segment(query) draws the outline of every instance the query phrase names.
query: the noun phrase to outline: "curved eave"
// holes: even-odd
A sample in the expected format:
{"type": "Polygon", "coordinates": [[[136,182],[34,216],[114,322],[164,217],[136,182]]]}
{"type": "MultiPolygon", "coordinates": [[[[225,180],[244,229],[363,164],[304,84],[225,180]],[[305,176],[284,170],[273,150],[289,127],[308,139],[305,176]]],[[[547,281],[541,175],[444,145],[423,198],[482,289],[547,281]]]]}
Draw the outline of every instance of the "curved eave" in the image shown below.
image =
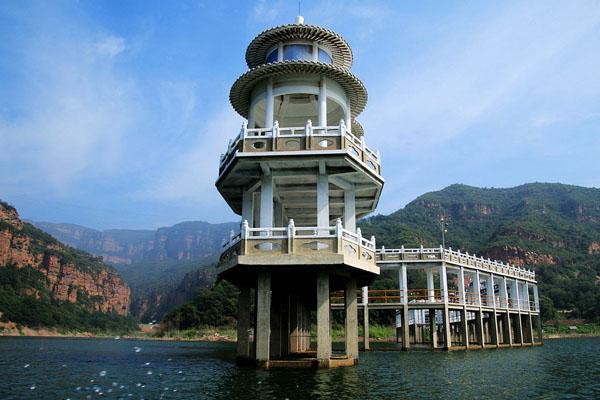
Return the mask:
{"type": "Polygon", "coordinates": [[[297,40],[315,41],[323,45],[331,52],[333,63],[337,66],[349,69],[351,67],[353,60],[352,50],[342,36],[331,30],[317,26],[311,25],[289,24],[266,30],[257,36],[250,44],[247,49],[245,57],[249,68],[254,68],[265,63],[267,52],[274,46],[281,42],[285,42],[297,40]]]}
{"type": "Polygon", "coordinates": [[[353,134],[358,137],[362,137],[364,134],[364,130],[361,124],[357,121],[353,119],[351,123],[352,124],[351,126],[352,134],[353,134]]]}
{"type": "Polygon", "coordinates": [[[236,80],[230,91],[230,101],[233,107],[243,118],[247,118],[250,100],[250,95],[253,88],[260,82],[266,78],[292,74],[308,74],[323,75],[338,82],[349,97],[352,117],[358,116],[365,108],[368,98],[366,89],[362,81],[346,69],[315,61],[297,60],[295,61],[287,61],[265,64],[250,70],[236,80]]]}

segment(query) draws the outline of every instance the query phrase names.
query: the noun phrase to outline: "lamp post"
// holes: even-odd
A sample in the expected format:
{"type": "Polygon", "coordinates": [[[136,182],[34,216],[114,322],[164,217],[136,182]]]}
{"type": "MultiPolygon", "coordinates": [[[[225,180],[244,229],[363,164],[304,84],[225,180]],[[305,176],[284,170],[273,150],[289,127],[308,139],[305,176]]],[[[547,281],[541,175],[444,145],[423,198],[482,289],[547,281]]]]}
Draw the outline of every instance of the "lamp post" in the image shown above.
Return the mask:
{"type": "Polygon", "coordinates": [[[441,215],[439,218],[440,227],[442,235],[442,247],[445,248],[445,233],[447,233],[448,221],[448,217],[441,215]]]}

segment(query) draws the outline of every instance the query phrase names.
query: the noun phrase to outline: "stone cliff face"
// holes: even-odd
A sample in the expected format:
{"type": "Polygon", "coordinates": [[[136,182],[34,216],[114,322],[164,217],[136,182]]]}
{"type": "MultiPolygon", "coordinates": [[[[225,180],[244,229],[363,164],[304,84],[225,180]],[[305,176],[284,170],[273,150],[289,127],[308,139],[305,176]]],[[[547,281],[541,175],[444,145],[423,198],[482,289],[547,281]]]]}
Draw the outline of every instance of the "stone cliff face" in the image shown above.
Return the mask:
{"type": "Polygon", "coordinates": [[[486,258],[501,260],[517,266],[524,267],[542,264],[543,265],[554,265],[558,263],[558,259],[552,255],[544,254],[540,254],[514,246],[501,246],[497,247],[492,247],[486,251],[486,258]]]}
{"type": "Polygon", "coordinates": [[[105,262],[115,265],[127,265],[151,261],[180,261],[203,260],[213,261],[219,256],[223,240],[229,237],[230,231],[239,229],[239,224],[235,223],[214,224],[198,221],[180,223],[170,227],[159,228],[155,231],[149,230],[131,230],[117,229],[102,231],[71,224],[39,222],[33,222],[34,225],[65,243],[103,258],[105,262]]]}
{"type": "Polygon", "coordinates": [[[15,264],[19,269],[29,265],[43,273],[47,279],[47,286],[53,294],[56,299],[75,303],[84,301],[92,303],[95,310],[103,312],[115,312],[121,315],[126,315],[129,309],[130,299],[130,290],[128,286],[115,271],[104,265],[97,259],[81,252],[77,253],[30,225],[21,221],[16,210],[0,201],[0,268],[9,264],[15,264]]]}

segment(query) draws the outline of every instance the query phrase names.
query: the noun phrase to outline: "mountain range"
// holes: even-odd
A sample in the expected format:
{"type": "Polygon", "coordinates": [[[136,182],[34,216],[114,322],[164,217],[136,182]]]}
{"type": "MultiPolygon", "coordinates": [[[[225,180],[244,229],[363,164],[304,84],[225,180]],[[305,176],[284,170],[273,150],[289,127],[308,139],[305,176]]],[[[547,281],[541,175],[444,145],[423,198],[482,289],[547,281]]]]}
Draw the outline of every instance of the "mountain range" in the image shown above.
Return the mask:
{"type": "Polygon", "coordinates": [[[223,241],[230,236],[230,231],[239,229],[239,223],[212,224],[200,221],[183,222],[169,227],[163,227],[156,230],[136,230],[114,229],[102,231],[74,224],[42,222],[31,221],[31,223],[64,243],[103,258],[105,262],[112,265],[128,283],[132,290],[131,313],[142,321],[151,321],[160,318],[167,310],[191,297],[192,292],[183,289],[190,287],[190,282],[195,282],[197,287],[209,285],[214,279],[209,268],[219,257],[223,241]]]}

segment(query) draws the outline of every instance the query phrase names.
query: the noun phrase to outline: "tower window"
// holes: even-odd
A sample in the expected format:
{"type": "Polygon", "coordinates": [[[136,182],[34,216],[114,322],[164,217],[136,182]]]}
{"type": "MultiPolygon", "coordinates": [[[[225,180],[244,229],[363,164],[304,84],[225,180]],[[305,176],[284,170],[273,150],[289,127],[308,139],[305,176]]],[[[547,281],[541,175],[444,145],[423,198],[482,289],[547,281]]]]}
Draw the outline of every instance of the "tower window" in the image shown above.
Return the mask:
{"type": "Polygon", "coordinates": [[[279,53],[278,49],[274,49],[267,57],[266,59],[266,63],[270,63],[278,61],[278,53],[279,53]]]}
{"type": "Polygon", "coordinates": [[[312,51],[312,45],[298,44],[292,44],[284,46],[284,60],[310,60],[313,58],[312,51]]]}
{"type": "Polygon", "coordinates": [[[324,63],[328,63],[328,64],[332,63],[332,59],[330,55],[324,50],[320,48],[318,50],[318,55],[319,61],[323,62],[324,63]]]}

